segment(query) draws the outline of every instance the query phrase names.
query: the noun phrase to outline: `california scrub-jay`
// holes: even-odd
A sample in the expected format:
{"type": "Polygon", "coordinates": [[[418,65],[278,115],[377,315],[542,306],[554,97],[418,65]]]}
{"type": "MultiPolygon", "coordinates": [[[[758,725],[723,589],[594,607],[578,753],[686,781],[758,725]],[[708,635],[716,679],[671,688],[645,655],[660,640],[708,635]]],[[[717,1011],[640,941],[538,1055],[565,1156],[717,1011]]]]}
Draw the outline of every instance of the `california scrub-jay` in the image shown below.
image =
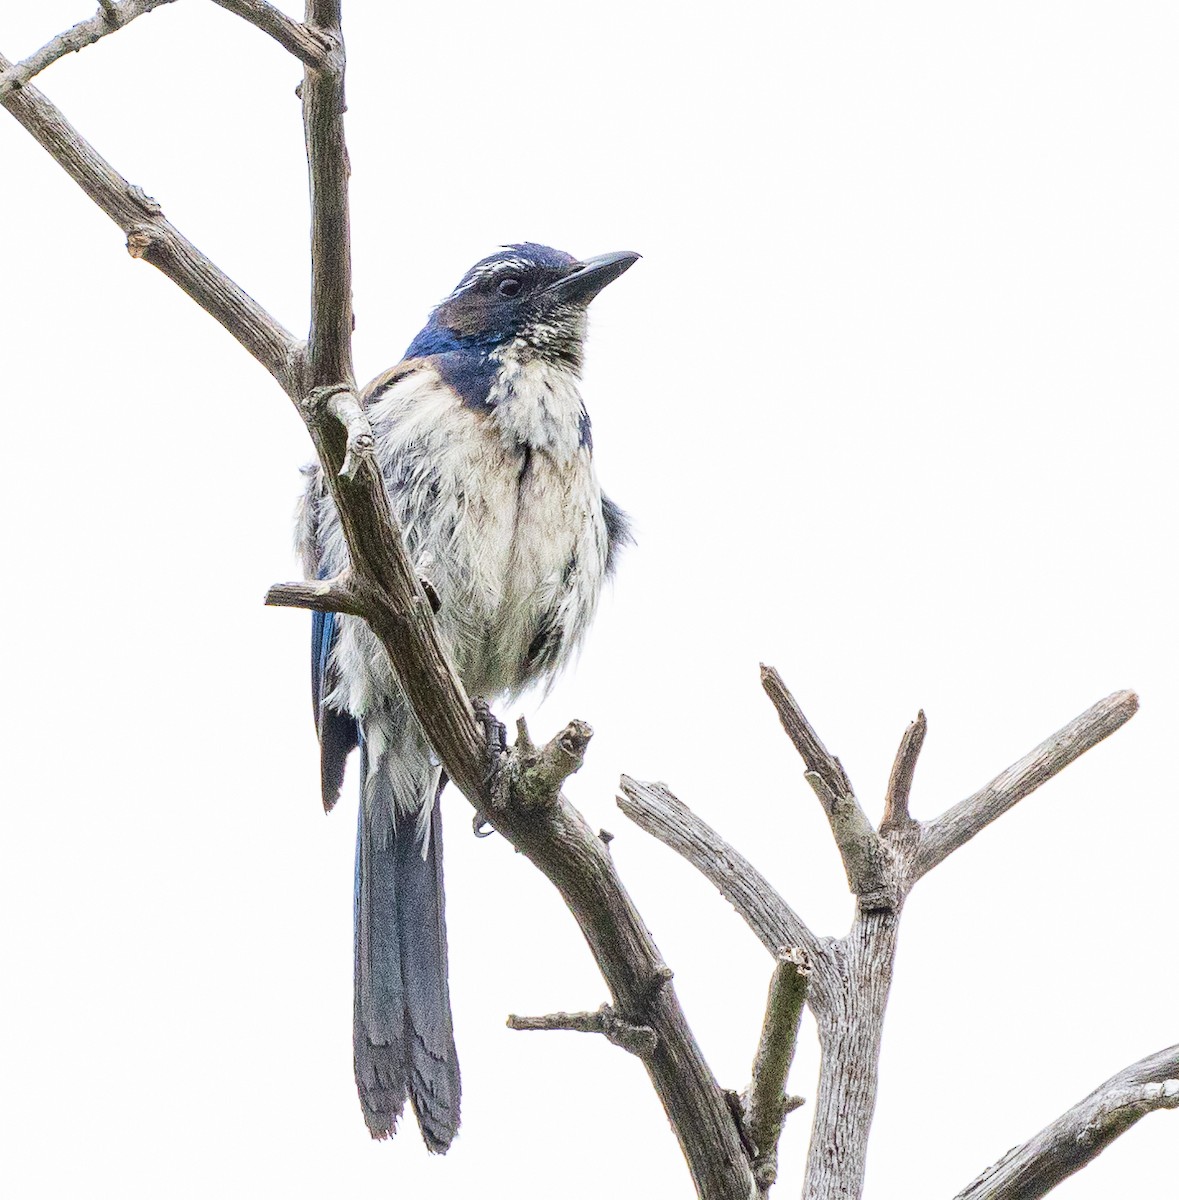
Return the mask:
{"type": "MultiPolygon", "coordinates": [[[[514,697],[534,683],[548,684],[571,659],[590,625],[602,586],[630,532],[623,512],[602,494],[593,465],[590,421],[579,390],[588,303],[639,258],[634,253],[614,253],[582,261],[545,246],[527,243],[504,248],[472,267],[411,343],[402,362],[370,382],[362,395],[375,437],[375,453],[412,562],[437,593],[439,629],[469,696],[514,697]]],[[[446,779],[379,643],[362,619],[318,612],[313,614],[312,677],[324,806],[329,810],[339,797],[347,756],[359,745],[362,777],[355,889],[354,1065],[365,1122],[376,1139],[392,1134],[408,1093],[426,1145],[434,1153],[447,1150],[459,1125],[460,1082],[448,992],[439,795],[446,779]]],[[[347,567],[349,553],[319,466],[311,466],[299,516],[299,544],[308,577],[331,578],[347,567]]]]}

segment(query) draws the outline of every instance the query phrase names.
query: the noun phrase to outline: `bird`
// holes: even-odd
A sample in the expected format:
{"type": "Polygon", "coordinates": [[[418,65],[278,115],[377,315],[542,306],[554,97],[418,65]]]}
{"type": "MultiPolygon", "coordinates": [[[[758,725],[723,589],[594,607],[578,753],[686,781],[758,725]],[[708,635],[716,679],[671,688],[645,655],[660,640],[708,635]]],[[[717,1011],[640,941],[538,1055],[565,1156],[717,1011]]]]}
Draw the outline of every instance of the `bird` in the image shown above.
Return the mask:
{"type": "MultiPolygon", "coordinates": [[[[511,700],[535,684],[547,689],[578,652],[622,547],[633,540],[627,515],[601,491],[594,466],[591,424],[580,389],[589,302],[640,258],[625,251],[583,259],[535,242],[503,246],[470,268],[413,339],[403,358],[364,387],[361,398],[374,434],[374,453],[412,564],[429,589],[441,636],[469,697],[511,700]]],[[[447,779],[379,642],[360,617],[318,612],[312,614],[312,687],[323,805],[330,812],[340,795],[348,756],[359,748],[361,779],[355,875],[353,1053],[357,1089],[368,1130],[376,1140],[392,1136],[409,1100],[428,1151],[444,1154],[459,1129],[461,1085],[449,996],[439,797],[447,779]]],[[[345,538],[320,465],[310,465],[299,507],[296,539],[307,578],[332,578],[349,567],[345,538]]]]}

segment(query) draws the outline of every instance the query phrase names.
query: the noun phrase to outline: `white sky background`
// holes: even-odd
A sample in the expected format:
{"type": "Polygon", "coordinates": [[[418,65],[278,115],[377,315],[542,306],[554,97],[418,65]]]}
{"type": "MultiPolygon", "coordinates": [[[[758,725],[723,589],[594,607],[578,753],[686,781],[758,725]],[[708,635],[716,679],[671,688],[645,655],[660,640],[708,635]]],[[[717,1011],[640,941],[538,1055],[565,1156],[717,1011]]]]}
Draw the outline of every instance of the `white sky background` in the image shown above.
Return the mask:
{"type": "MultiPolygon", "coordinates": [[[[853,907],[824,820],[756,677],[759,659],[778,667],[875,817],[898,739],[920,706],[931,724],[913,795],[917,816],[941,812],[1110,690],[1138,689],[1142,713],[919,884],[907,906],[885,1040],[867,1195],[945,1197],[1119,1068],[1175,1041],[1178,659],[1175,626],[1178,9],[1167,3],[747,5],[347,4],[358,373],[366,379],[391,363],[468,265],[503,241],[541,240],[584,255],[633,247],[645,259],[596,303],[585,383],[601,477],[639,532],[581,660],[531,721],[539,736],[580,715],[598,731],[570,795],[594,825],[614,830],[616,862],[656,937],[711,1066],[725,1086],[745,1085],[771,962],[710,885],[618,814],[612,800],[619,773],[662,779],[755,862],[819,933],[843,934],[853,907]]],[[[237,345],[160,274],[127,258],[120,234],[6,114],[0,114],[0,332],[7,434],[5,776],[0,853],[0,1180],[10,1196],[687,1196],[689,1177],[642,1067],[598,1037],[507,1032],[505,1014],[597,1007],[607,993],[557,893],[500,839],[475,842],[462,797],[445,797],[452,986],[464,1085],[463,1131],[446,1159],[429,1159],[411,1122],[391,1144],[370,1143],[353,1090],[350,1046],[353,781],[330,820],[319,809],[305,613],[263,609],[265,587],[296,575],[289,529],[308,439],[283,395],[237,345]]],[[[307,218],[296,64],[265,37],[210,4],[183,0],[47,72],[39,83],[118,169],[161,201],[168,217],[291,329],[306,328],[307,218]]],[[[1152,1115],[1057,1193],[1068,1200],[1171,1191],[1179,1115],[1152,1115]]],[[[91,10],[83,0],[0,1],[0,49],[19,58],[91,10]]],[[[811,1106],[786,1125],[780,1195],[797,1195],[811,1106]]],[[[813,1101],[817,1054],[809,1018],[791,1084],[813,1101]]]]}

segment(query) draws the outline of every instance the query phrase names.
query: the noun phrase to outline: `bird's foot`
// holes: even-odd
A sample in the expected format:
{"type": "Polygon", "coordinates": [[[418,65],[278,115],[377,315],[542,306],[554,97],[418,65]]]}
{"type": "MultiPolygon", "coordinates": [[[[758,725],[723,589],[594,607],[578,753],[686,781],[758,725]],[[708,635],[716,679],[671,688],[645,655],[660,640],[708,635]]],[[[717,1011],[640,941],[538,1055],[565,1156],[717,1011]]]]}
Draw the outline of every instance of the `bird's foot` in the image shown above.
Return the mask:
{"type": "Polygon", "coordinates": [[[430,580],[424,576],[419,576],[419,582],[425,594],[435,616],[440,612],[442,605],[442,600],[440,595],[430,580]]]}
{"type": "MultiPolygon", "coordinates": [[[[476,720],[482,726],[485,735],[486,771],[485,780],[492,797],[493,806],[501,807],[500,797],[504,762],[508,753],[506,728],[495,716],[488,702],[480,697],[472,701],[476,720]]],[[[485,818],[477,814],[474,824],[476,836],[487,836],[489,831],[484,833],[483,826],[490,824],[485,818]]]]}

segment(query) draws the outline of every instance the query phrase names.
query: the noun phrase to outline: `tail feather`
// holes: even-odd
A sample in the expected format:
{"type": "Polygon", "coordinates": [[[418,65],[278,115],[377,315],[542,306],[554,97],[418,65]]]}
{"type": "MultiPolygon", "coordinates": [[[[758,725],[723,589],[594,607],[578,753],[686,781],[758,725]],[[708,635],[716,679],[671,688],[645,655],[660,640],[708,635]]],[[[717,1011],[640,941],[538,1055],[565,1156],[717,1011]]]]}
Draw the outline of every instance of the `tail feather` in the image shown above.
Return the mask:
{"type": "Polygon", "coordinates": [[[440,807],[435,800],[424,854],[410,830],[396,840],[399,865],[398,921],[404,989],[409,1095],[425,1142],[431,1151],[442,1154],[449,1146],[458,1128],[461,1087],[454,1041],[448,985],[447,952],[442,863],[442,835],[440,807]]]}
{"type": "MultiPolygon", "coordinates": [[[[442,864],[441,820],[436,793],[424,801],[432,806],[424,846],[415,820],[402,818],[394,829],[392,798],[385,771],[361,805],[357,858],[354,1056],[358,1089],[367,1125],[375,1138],[388,1137],[394,1130],[408,1092],[427,1148],[436,1153],[446,1152],[458,1128],[461,1090],[449,1000],[442,864]]],[[[363,762],[367,782],[368,762],[363,762]]]]}
{"type": "Polygon", "coordinates": [[[391,1136],[404,1107],[408,1069],[402,1025],[404,994],[396,912],[396,863],[392,847],[380,844],[362,805],[359,819],[356,873],[354,1002],[354,1062],[356,1082],[366,1123],[374,1139],[391,1136]]]}

